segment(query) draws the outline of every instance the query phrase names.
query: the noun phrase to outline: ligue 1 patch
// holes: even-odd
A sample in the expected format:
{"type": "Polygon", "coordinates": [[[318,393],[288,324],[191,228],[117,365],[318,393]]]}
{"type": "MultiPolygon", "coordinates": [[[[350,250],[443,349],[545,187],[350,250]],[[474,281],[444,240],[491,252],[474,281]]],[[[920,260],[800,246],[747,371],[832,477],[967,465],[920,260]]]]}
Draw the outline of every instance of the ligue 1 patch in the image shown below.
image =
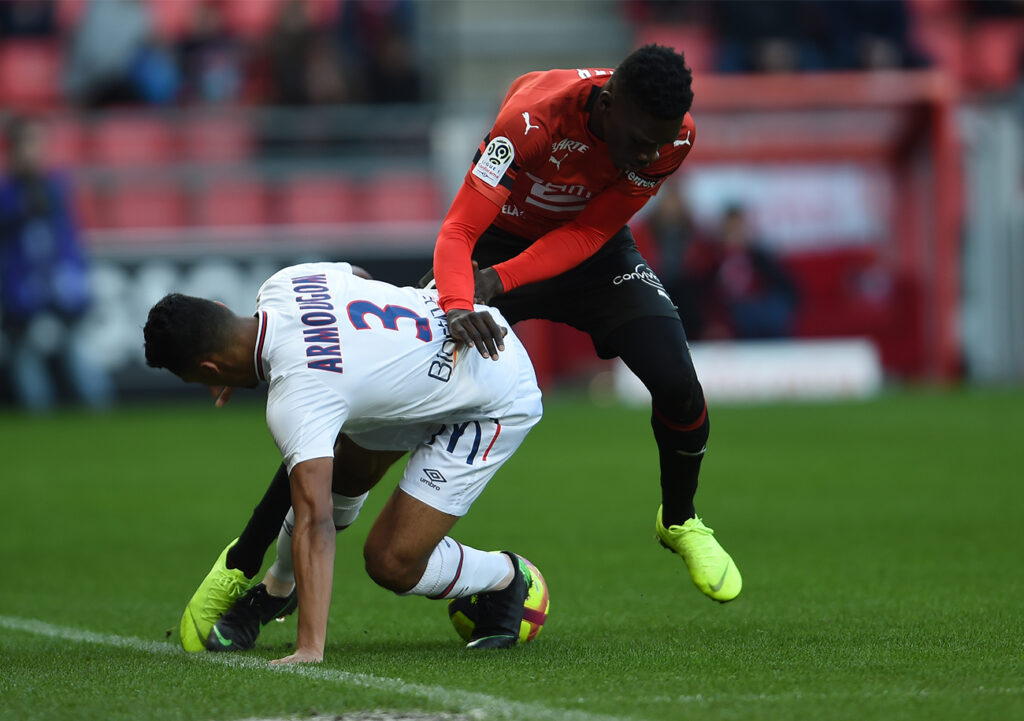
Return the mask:
{"type": "Polygon", "coordinates": [[[502,177],[513,161],[514,157],[514,147],[506,137],[500,136],[491,140],[471,173],[493,187],[497,187],[502,177]]]}

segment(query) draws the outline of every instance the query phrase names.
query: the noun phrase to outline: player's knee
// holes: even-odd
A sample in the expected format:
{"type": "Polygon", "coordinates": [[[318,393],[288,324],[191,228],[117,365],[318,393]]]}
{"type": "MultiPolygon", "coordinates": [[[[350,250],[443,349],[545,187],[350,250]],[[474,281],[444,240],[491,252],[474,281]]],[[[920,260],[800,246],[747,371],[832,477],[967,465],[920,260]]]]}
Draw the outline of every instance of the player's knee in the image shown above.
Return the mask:
{"type": "Polygon", "coordinates": [[[364,560],[366,572],[375,583],[384,588],[397,593],[404,593],[416,585],[422,570],[416,568],[414,564],[403,558],[388,546],[377,546],[367,543],[364,547],[364,560]]]}

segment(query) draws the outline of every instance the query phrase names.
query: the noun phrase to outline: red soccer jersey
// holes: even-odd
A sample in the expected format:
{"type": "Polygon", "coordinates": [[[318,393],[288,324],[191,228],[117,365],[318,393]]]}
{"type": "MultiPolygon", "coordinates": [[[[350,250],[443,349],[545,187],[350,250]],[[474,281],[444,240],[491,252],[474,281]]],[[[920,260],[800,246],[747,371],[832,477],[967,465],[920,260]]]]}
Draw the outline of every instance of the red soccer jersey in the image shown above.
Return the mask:
{"type": "Polygon", "coordinates": [[[482,142],[462,188],[443,225],[435,252],[435,272],[443,308],[472,308],[473,284],[469,258],[477,238],[490,222],[535,244],[518,256],[494,267],[507,290],[559,274],[588,258],[656,192],[664,179],[678,168],[692,146],[696,131],[691,116],[687,113],[676,141],[659,149],[659,159],[641,171],[622,172],[613,165],[605,143],[593,135],[588,128],[591,108],[613,71],[607,69],[534,71],[517,79],[508,91],[492,130],[482,142]]]}

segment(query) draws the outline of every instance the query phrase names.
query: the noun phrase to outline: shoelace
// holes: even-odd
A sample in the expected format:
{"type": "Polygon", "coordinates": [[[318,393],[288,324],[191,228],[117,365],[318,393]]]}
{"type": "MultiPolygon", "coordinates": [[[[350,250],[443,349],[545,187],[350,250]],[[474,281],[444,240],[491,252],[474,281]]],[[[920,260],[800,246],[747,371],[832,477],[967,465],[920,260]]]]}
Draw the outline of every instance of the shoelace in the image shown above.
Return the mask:
{"type": "MultiPolygon", "coordinates": [[[[235,600],[243,594],[245,587],[245,582],[228,575],[218,577],[210,591],[210,598],[218,602],[217,605],[225,608],[230,607],[235,600]]],[[[209,620],[216,621],[218,617],[211,614],[209,620]]],[[[213,605],[209,604],[207,608],[213,605]]]]}

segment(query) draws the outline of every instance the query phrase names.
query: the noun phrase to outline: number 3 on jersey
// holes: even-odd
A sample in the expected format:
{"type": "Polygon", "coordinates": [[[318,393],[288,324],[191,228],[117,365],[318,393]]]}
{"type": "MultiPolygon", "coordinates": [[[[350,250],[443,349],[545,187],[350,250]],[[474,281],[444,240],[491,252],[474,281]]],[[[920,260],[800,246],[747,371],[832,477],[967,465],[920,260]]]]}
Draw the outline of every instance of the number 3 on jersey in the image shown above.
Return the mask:
{"type": "Polygon", "coordinates": [[[402,306],[387,305],[383,308],[367,300],[352,301],[347,307],[348,315],[353,326],[359,330],[371,329],[366,319],[367,314],[379,318],[384,328],[398,331],[398,320],[404,318],[415,320],[416,336],[420,341],[428,342],[433,338],[428,319],[418,315],[410,309],[402,306]]]}

